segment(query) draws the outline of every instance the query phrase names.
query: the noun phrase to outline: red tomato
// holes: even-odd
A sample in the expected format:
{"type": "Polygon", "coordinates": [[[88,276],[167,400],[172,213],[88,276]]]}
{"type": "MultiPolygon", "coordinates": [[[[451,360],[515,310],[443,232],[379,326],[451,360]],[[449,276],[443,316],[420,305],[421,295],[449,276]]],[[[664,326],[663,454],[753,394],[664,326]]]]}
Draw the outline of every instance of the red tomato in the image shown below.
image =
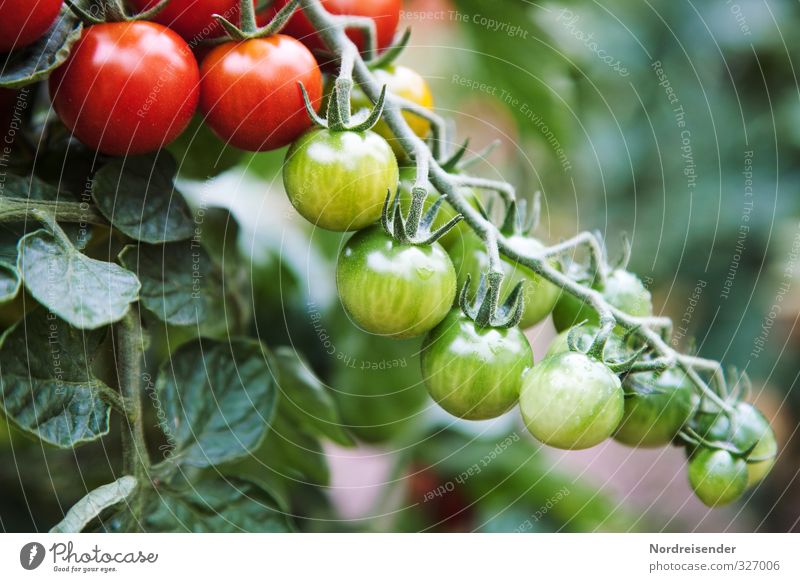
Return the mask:
{"type": "MultiPolygon", "coordinates": [[[[342,15],[364,16],[372,18],[376,24],[378,49],[382,50],[390,45],[395,35],[399,23],[402,0],[322,0],[322,4],[331,14],[342,15]]],[[[314,28],[301,10],[297,10],[286,25],[283,32],[300,40],[312,50],[321,50],[326,48],[324,43],[317,35],[314,28]]],[[[276,0],[272,6],[261,16],[260,22],[267,20],[290,1],[288,0],[276,0]]],[[[360,50],[365,50],[363,35],[359,30],[350,30],[347,35],[353,40],[360,50]]]]}
{"type": "Polygon", "coordinates": [[[67,62],[50,77],[49,85],[54,107],[63,122],[83,144],[110,155],[140,154],[159,149],[174,140],[186,127],[196,109],[199,97],[199,69],[189,47],[175,32],[159,24],[148,22],[120,22],[95,25],[88,29],[75,46],[67,62]]]}
{"type": "Polygon", "coordinates": [[[54,23],[64,0],[0,0],[0,52],[6,52],[29,45],[40,38],[50,27],[54,23]]]}
{"type": "MultiPolygon", "coordinates": [[[[193,48],[202,40],[220,37],[224,35],[225,31],[213,15],[217,14],[238,25],[240,18],[240,0],[170,0],[167,6],[153,20],[171,28],[183,37],[193,48]]],[[[140,12],[155,6],[161,0],[130,0],[134,7],[140,12]]],[[[258,0],[253,0],[254,5],[258,0]]]]}
{"type": "Polygon", "coordinates": [[[238,148],[250,151],[268,151],[288,145],[310,128],[311,122],[305,109],[299,83],[303,83],[313,104],[318,108],[322,95],[322,77],[318,64],[309,50],[295,39],[281,34],[265,38],[226,43],[216,48],[205,57],[201,67],[201,88],[200,107],[206,118],[206,122],[222,140],[238,148]]]}

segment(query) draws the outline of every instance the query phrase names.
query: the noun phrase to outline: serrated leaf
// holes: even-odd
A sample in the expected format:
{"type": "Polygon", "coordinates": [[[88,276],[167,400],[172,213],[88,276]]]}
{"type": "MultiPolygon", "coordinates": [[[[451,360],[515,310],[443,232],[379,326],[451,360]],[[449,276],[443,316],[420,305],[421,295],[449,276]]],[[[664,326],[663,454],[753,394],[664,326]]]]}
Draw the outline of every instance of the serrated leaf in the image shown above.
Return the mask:
{"type": "Polygon", "coordinates": [[[245,478],[235,477],[205,478],[204,480],[178,488],[165,488],[146,492],[141,523],[135,523],[129,511],[122,511],[103,522],[101,531],[120,532],[136,531],[140,529],[150,533],[184,533],[188,532],[207,533],[284,533],[293,531],[288,517],[280,508],[280,504],[273,495],[260,484],[245,478]]]}
{"type": "Polygon", "coordinates": [[[101,389],[111,390],[95,377],[91,369],[92,359],[104,336],[102,331],[81,332],[43,309],[36,309],[13,327],[3,336],[0,348],[0,406],[7,417],[22,430],[58,447],[70,448],[82,443],[94,440],[106,434],[109,429],[110,406],[101,397],[101,389]]]}
{"type": "Polygon", "coordinates": [[[94,519],[103,511],[126,500],[136,488],[137,482],[133,476],[127,475],[111,483],[104,485],[90,492],[69,509],[63,520],[50,529],[50,533],[79,533],[94,519]]]}
{"type": "Polygon", "coordinates": [[[195,225],[188,205],[182,195],[174,186],[174,178],[177,172],[174,158],[167,151],[160,151],[153,154],[114,159],[96,173],[92,187],[92,196],[100,212],[118,230],[133,239],[152,244],[185,240],[191,238],[195,232],[195,225]]]}
{"type": "Polygon", "coordinates": [[[317,436],[327,438],[343,446],[352,446],[354,442],[351,436],[344,430],[335,401],[322,382],[314,374],[308,362],[294,350],[288,347],[280,347],[275,350],[274,355],[278,370],[281,412],[317,436]]]}
{"type": "Polygon", "coordinates": [[[222,299],[224,293],[222,279],[211,258],[202,246],[191,240],[161,245],[149,245],[127,246],[119,256],[123,265],[137,274],[142,284],[140,296],[142,305],[162,321],[177,326],[198,325],[207,321],[225,321],[226,315],[222,299]]]}
{"type": "Polygon", "coordinates": [[[81,22],[77,19],[69,8],[65,5],[62,9],[56,21],[47,33],[31,45],[8,55],[0,73],[0,87],[17,88],[45,79],[54,70],[66,61],[71,49],[80,37],[83,29],[81,22]]]}
{"type": "Polygon", "coordinates": [[[277,396],[277,392],[265,349],[260,343],[250,340],[236,340],[224,343],[211,340],[195,340],[182,346],[161,367],[156,384],[156,391],[162,403],[166,416],[162,429],[173,448],[170,457],[177,463],[199,467],[212,466],[243,457],[258,447],[272,419],[277,396]]]}
{"type": "Polygon", "coordinates": [[[39,230],[23,236],[18,245],[18,268],[26,288],[37,301],[70,324],[81,329],[95,329],[120,320],[127,312],[131,303],[137,300],[140,287],[139,281],[134,274],[116,264],[92,259],[82,254],[62,236],[57,236],[45,230],[39,230]]]}

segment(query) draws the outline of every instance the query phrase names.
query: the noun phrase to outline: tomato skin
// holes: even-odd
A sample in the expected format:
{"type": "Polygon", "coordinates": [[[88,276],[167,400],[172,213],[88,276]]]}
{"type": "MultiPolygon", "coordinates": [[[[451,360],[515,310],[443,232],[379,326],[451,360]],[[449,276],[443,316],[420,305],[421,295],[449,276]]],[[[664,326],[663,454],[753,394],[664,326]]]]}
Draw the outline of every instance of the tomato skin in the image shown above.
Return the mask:
{"type": "Polygon", "coordinates": [[[378,226],[354,234],[343,248],[338,259],[336,277],[339,296],[346,311],[358,326],[370,333],[398,338],[408,338],[425,334],[441,322],[449,312],[456,295],[456,277],[451,261],[438,242],[426,247],[400,243],[388,235],[378,226]]]}
{"type": "Polygon", "coordinates": [[[0,5],[0,52],[4,53],[30,45],[44,35],[55,21],[63,4],[63,0],[1,0],[0,5]]]}
{"type": "Polygon", "coordinates": [[[306,133],[293,143],[287,154],[283,170],[284,185],[291,202],[301,215],[316,226],[335,231],[359,230],[371,225],[380,219],[386,195],[396,192],[399,172],[395,157],[385,140],[373,132],[332,131],[325,129],[315,129],[306,133]]]}
{"type": "MultiPolygon", "coordinates": [[[[386,85],[389,91],[398,96],[429,110],[433,110],[434,104],[433,96],[427,81],[415,71],[402,65],[391,65],[384,68],[374,70],[373,73],[379,85],[386,85]]],[[[381,119],[373,129],[389,141],[398,159],[406,160],[408,156],[385,121],[381,119]]],[[[419,137],[423,139],[427,137],[431,129],[430,122],[422,117],[406,111],[403,116],[411,130],[419,137]]],[[[365,94],[356,86],[353,91],[351,101],[354,112],[372,108],[373,104],[365,94]]]]}
{"type": "Polygon", "coordinates": [[[508,329],[480,328],[458,309],[454,309],[440,324],[427,335],[423,343],[421,362],[423,379],[432,398],[449,413],[461,418],[472,420],[483,420],[497,417],[511,409],[517,403],[524,371],[534,365],[532,351],[524,334],[517,327],[508,329]]]}
{"type": "Polygon", "coordinates": [[[733,424],[725,414],[713,412],[703,412],[696,415],[692,422],[692,427],[703,437],[708,440],[730,442],[739,449],[744,451],[754,448],[746,460],[748,479],[747,487],[753,487],[765,478],[774,465],[778,450],[777,441],[768,421],[759,410],[747,402],[739,402],[734,409],[733,424]],[[760,457],[772,457],[761,461],[749,462],[748,458],[758,458],[760,457]]]}
{"type": "MultiPolygon", "coordinates": [[[[240,22],[240,0],[170,0],[169,4],[152,20],[172,29],[187,41],[193,47],[203,40],[215,38],[225,35],[225,30],[212,15],[219,14],[238,26],[240,22]]],[[[139,12],[149,9],[158,4],[160,0],[131,0],[131,4],[139,12]]]]}
{"type": "Polygon", "coordinates": [[[696,406],[697,401],[691,381],[682,371],[670,369],[660,374],[649,372],[633,374],[627,377],[623,384],[626,391],[624,416],[614,436],[617,441],[630,446],[647,447],[663,446],[670,443],[689,419],[696,406]]]}
{"type": "Polygon", "coordinates": [[[197,64],[188,46],[176,33],[158,24],[149,22],[120,22],[91,26],[78,41],[66,63],[51,75],[49,85],[53,105],[60,118],[79,140],[88,146],[108,155],[130,155],[147,153],[165,146],[175,139],[187,126],[197,106],[199,74],[197,64]]]}
{"type": "MultiPolygon", "coordinates": [[[[631,356],[633,352],[619,336],[611,335],[607,340],[604,351],[604,355],[607,360],[623,360],[631,356]]],[[[569,344],[569,335],[574,328],[570,328],[562,332],[553,339],[546,353],[547,357],[570,351],[569,344]]],[[[583,325],[578,333],[577,340],[578,346],[582,352],[587,352],[599,331],[599,326],[583,325]]]]}
{"type": "MultiPolygon", "coordinates": [[[[610,304],[631,316],[644,317],[653,315],[651,295],[637,276],[623,269],[616,269],[608,275],[606,283],[603,287],[595,286],[610,304]]],[[[559,299],[553,312],[553,321],[557,331],[562,331],[587,319],[588,324],[599,325],[599,317],[596,311],[581,300],[568,293],[564,292],[559,299]]]]}
{"type": "Polygon", "coordinates": [[[592,447],[610,437],[619,425],[624,409],[624,397],[620,380],[605,365],[579,352],[566,352],[543,360],[526,373],[523,379],[520,397],[520,408],[527,427],[537,439],[548,445],[564,449],[582,449],[592,447]]]}
{"type": "Polygon", "coordinates": [[[689,481],[697,497],[706,505],[710,507],[716,507],[729,504],[741,497],[747,487],[747,466],[744,460],[736,458],[727,451],[702,448],[689,460],[689,481]]]}
{"type": "MultiPolygon", "coordinates": [[[[402,6],[402,0],[322,0],[322,4],[327,11],[335,15],[344,15],[363,16],[372,18],[376,24],[376,41],[379,51],[388,47],[393,41],[400,19],[400,13],[402,6]]],[[[307,17],[298,9],[286,24],[283,32],[298,39],[312,50],[325,50],[326,46],[307,17]]],[[[291,0],[277,0],[259,17],[259,23],[264,24],[291,0]]],[[[358,30],[348,30],[347,35],[356,45],[361,52],[365,49],[363,34],[358,30]]]]}
{"type": "MultiPolygon", "coordinates": [[[[519,281],[524,281],[523,293],[525,302],[523,314],[519,326],[524,329],[528,328],[545,319],[552,311],[561,293],[560,289],[528,268],[501,256],[501,261],[505,277],[501,286],[501,298],[505,297],[519,281]]],[[[482,274],[489,270],[489,257],[484,244],[473,232],[454,242],[450,252],[458,276],[459,288],[465,283],[468,274],[471,278],[472,284],[476,286],[482,274]]],[[[532,238],[515,235],[506,238],[510,245],[520,253],[535,254],[543,248],[542,244],[532,238]]]]}
{"type": "Polygon", "coordinates": [[[308,49],[291,37],[279,34],[270,37],[223,44],[211,51],[203,60],[201,67],[201,86],[200,107],[206,118],[206,122],[223,141],[243,150],[252,151],[268,151],[286,146],[311,127],[312,123],[305,109],[299,82],[305,86],[312,104],[318,109],[322,96],[322,75],[315,59],[308,49]]]}

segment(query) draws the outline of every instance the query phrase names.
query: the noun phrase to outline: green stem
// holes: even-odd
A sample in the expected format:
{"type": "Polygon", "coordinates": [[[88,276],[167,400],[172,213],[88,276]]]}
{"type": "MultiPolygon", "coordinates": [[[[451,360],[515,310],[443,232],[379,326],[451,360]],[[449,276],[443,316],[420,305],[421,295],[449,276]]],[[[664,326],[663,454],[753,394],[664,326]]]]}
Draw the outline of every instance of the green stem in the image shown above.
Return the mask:
{"type": "MultiPolygon", "coordinates": [[[[598,313],[602,321],[619,326],[636,334],[658,355],[677,362],[685,371],[700,392],[725,410],[730,411],[732,406],[725,402],[708,386],[694,369],[691,360],[670,347],[662,336],[664,326],[662,318],[643,318],[631,316],[610,305],[597,290],[577,282],[551,264],[547,257],[566,250],[563,244],[546,250],[536,256],[523,254],[514,249],[491,221],[485,218],[466,201],[459,187],[472,186],[496,191],[507,201],[514,199],[514,187],[507,183],[455,175],[444,169],[431,153],[424,141],[411,130],[403,115],[403,103],[387,91],[383,118],[407,155],[420,161],[420,152],[426,152],[430,181],[454,209],[487,245],[490,255],[495,248],[510,260],[529,268],[542,277],[579,299],[589,303],[598,313]]],[[[347,38],[343,21],[329,14],[318,0],[298,0],[304,13],[328,47],[339,56],[351,41],[347,38]]],[[[356,82],[374,103],[378,100],[382,87],[360,55],[355,58],[353,74],[356,82]]],[[[604,276],[606,267],[602,246],[596,237],[589,233],[583,233],[576,237],[589,246],[600,277],[604,276]]]]}
{"type": "Polygon", "coordinates": [[[0,197],[0,222],[14,222],[25,221],[38,212],[48,215],[60,222],[77,223],[82,223],[107,226],[108,222],[97,210],[93,205],[60,201],[42,201],[10,197],[0,197]]]}
{"type": "MultiPolygon", "coordinates": [[[[143,379],[144,341],[140,318],[137,309],[133,308],[122,320],[114,325],[114,334],[115,358],[119,385],[125,409],[125,414],[122,420],[122,433],[124,472],[133,475],[140,485],[149,482],[150,462],[143,425],[142,390],[143,379]]],[[[138,495],[131,509],[136,523],[140,521],[142,508],[141,503],[142,496],[138,495]]]]}
{"type": "Polygon", "coordinates": [[[248,35],[257,31],[257,23],[254,2],[251,0],[240,0],[240,29],[248,35]]]}

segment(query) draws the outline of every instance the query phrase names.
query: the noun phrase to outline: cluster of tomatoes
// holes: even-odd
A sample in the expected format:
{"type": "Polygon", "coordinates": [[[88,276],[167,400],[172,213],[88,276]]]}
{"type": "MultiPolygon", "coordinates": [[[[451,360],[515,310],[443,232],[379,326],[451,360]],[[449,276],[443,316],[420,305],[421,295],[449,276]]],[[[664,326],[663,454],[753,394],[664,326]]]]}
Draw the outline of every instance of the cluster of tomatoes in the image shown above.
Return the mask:
{"type": "MultiPolygon", "coordinates": [[[[482,240],[461,224],[423,243],[391,230],[383,213],[396,202],[407,210],[412,204],[413,170],[399,167],[407,159],[384,121],[367,128],[312,127],[300,85],[315,109],[323,99],[323,72],[312,51],[326,49],[301,11],[295,12],[282,34],[237,41],[221,39],[210,51],[204,42],[225,34],[214,14],[238,22],[239,0],[174,0],[152,21],[110,22],[88,26],[67,60],[49,79],[54,108],[65,125],[85,144],[108,155],[140,154],[164,147],[181,134],[198,108],[204,121],[226,144],[247,151],[264,151],[289,146],[283,171],[285,189],[296,210],[315,226],[338,232],[357,231],[344,245],[338,258],[336,278],[341,301],[352,320],[366,332],[397,338],[424,337],[421,362],[424,381],[433,399],[453,416],[473,420],[496,418],[518,404],[528,430],[543,443],[566,449],[583,449],[611,438],[632,446],[686,445],[689,456],[689,478],[696,493],[708,506],[733,502],[769,472],[778,448],[766,418],[744,402],[720,408],[698,396],[689,376],[677,369],[631,373],[614,371],[609,361],[623,361],[634,352],[618,329],[611,334],[599,355],[592,349],[600,328],[596,311],[523,266],[504,258],[501,296],[523,281],[524,299],[519,326],[495,325],[456,306],[457,291],[489,270],[489,257],[482,240]],[[544,360],[535,364],[524,329],[551,317],[559,334],[544,360]]],[[[44,33],[58,13],[62,0],[4,1],[0,24],[0,50],[19,48],[44,33]]],[[[587,280],[612,306],[637,317],[653,314],[650,294],[636,276],[621,268],[587,280]]],[[[379,51],[391,44],[399,21],[400,0],[324,0],[330,12],[374,17],[379,51]]],[[[405,67],[387,66],[374,74],[391,91],[426,108],[432,108],[432,96],[423,78],[405,67]]],[[[543,245],[521,230],[503,232],[508,244],[521,254],[536,255],[543,245]]],[[[406,111],[408,126],[423,139],[431,132],[428,121],[406,111]]],[[[370,109],[374,104],[356,87],[352,95],[353,110],[370,109]]],[[[448,223],[456,213],[444,205],[430,227],[448,223]]],[[[259,18],[269,20],[288,0],[278,0],[259,18]]],[[[132,0],[134,8],[144,10],[157,4],[157,0],[132,0]]],[[[437,196],[431,185],[424,207],[429,210],[437,196]]],[[[357,30],[349,36],[363,49],[364,40],[357,30]]],[[[473,191],[463,193],[478,207],[473,191]]]]}

